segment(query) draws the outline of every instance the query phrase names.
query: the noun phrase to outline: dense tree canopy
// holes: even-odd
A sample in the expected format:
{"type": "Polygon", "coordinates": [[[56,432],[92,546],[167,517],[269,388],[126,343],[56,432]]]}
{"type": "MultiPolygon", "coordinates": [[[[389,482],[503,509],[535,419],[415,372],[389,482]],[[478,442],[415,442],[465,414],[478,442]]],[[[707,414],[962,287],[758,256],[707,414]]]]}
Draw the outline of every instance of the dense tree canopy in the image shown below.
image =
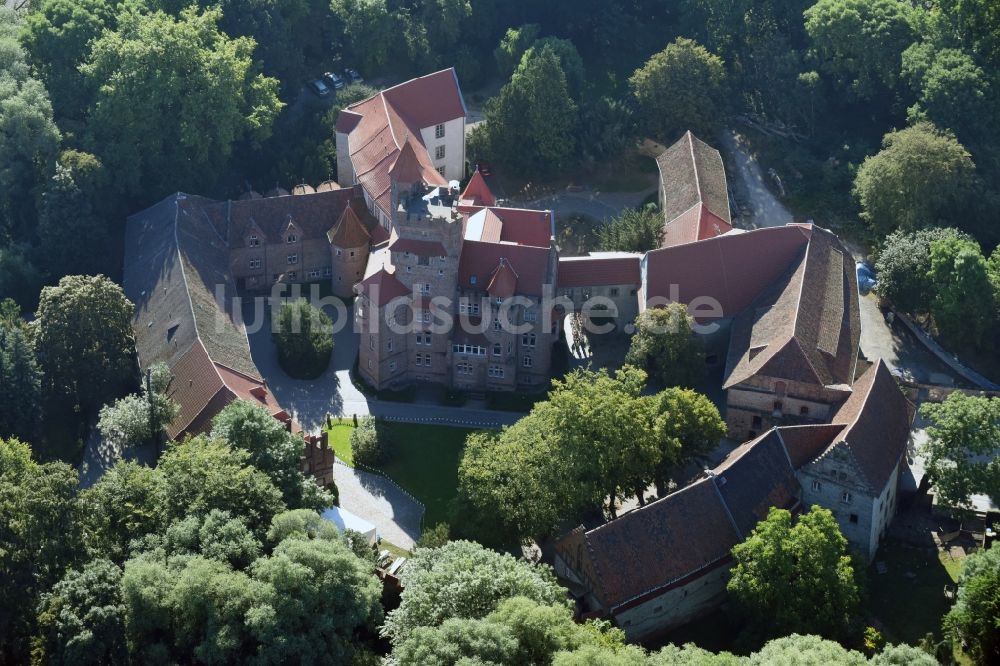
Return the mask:
{"type": "Polygon", "coordinates": [[[989,266],[977,242],[971,239],[954,237],[931,241],[929,280],[933,286],[933,296],[929,307],[936,324],[944,339],[954,344],[968,344],[978,348],[996,320],[997,311],[989,275],[989,266]]]}
{"type": "Polygon", "coordinates": [[[912,230],[955,220],[956,209],[966,201],[975,172],[975,167],[969,154],[950,132],[940,130],[928,122],[919,122],[914,126],[887,134],[883,140],[883,149],[875,155],[867,158],[858,170],[853,189],[862,209],[862,216],[877,232],[887,233],[897,228],[912,230]]]}
{"type": "Polygon", "coordinates": [[[723,60],[692,40],[679,37],[662,51],[652,56],[647,63],[633,74],[629,81],[631,91],[638,104],[640,124],[654,136],[671,141],[687,130],[708,136],[723,119],[726,102],[726,75],[723,60]]]}
{"type": "Polygon", "coordinates": [[[813,632],[835,638],[845,635],[848,623],[857,611],[860,600],[860,589],[852,561],[847,552],[847,542],[840,532],[837,522],[829,510],[814,506],[794,522],[789,511],[772,508],[765,520],[760,522],[746,540],[733,548],[734,567],[727,588],[733,600],[742,611],[756,633],[764,637],[813,632]]]}
{"type": "Polygon", "coordinates": [[[117,30],[105,32],[93,44],[89,59],[81,68],[85,78],[98,89],[88,115],[86,144],[116,176],[114,183],[122,192],[150,197],[181,189],[202,189],[217,177],[238,138],[265,139],[282,104],[277,99],[277,81],[254,72],[253,61],[254,40],[245,37],[231,38],[217,28],[222,12],[216,8],[199,12],[191,7],[176,17],[160,12],[144,14],[130,9],[120,15],[117,30]]]}
{"type": "Polygon", "coordinates": [[[886,237],[878,251],[875,267],[878,279],[876,290],[880,296],[890,302],[899,310],[912,313],[928,310],[935,286],[930,280],[931,258],[931,243],[937,240],[963,237],[963,233],[953,228],[931,227],[914,231],[896,230],[886,237]]]}
{"type": "Polygon", "coordinates": [[[945,617],[944,624],[946,631],[961,642],[964,648],[981,664],[995,663],[1000,657],[1000,626],[996,623],[1000,609],[1000,549],[990,548],[975,552],[966,559],[959,579],[957,601],[945,617]]]}
{"type": "MultiPolygon", "coordinates": [[[[28,439],[35,433],[41,411],[41,377],[26,326],[15,310],[10,318],[0,320],[0,438],[14,436],[28,439]]],[[[17,310],[12,300],[5,303],[17,310]]]]}
{"type": "Polygon", "coordinates": [[[396,646],[404,645],[420,627],[437,627],[449,619],[481,619],[493,612],[506,599],[520,597],[551,606],[565,601],[565,590],[557,584],[553,572],[545,565],[533,565],[467,541],[453,541],[439,548],[419,549],[401,572],[401,581],[404,589],[399,607],[388,614],[381,632],[396,646]]]}
{"type": "Polygon", "coordinates": [[[661,247],[664,224],[663,215],[655,204],[649,204],[641,208],[629,208],[600,227],[598,231],[599,241],[601,249],[607,251],[646,252],[661,247]]]}
{"type": "Polygon", "coordinates": [[[129,395],[103,407],[99,415],[98,428],[105,441],[112,444],[122,451],[126,449],[146,445],[159,446],[164,438],[167,426],[178,416],[179,405],[166,395],[173,377],[167,366],[161,363],[149,368],[149,381],[143,383],[141,392],[129,395]]]}
{"type": "Polygon", "coordinates": [[[136,377],[137,371],[131,322],[134,306],[125,296],[120,286],[103,276],[70,276],[60,279],[58,286],[44,288],[33,325],[34,340],[39,364],[43,374],[45,394],[51,399],[66,399],[85,410],[95,409],[121,393],[136,377]]]}

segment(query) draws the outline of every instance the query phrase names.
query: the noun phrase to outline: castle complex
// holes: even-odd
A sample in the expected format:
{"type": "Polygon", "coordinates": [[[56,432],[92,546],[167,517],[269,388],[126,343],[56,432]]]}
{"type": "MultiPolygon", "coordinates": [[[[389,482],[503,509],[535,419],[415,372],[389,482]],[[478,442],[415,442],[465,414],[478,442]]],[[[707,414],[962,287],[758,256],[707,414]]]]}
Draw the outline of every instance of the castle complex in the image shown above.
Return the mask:
{"type": "Polygon", "coordinates": [[[179,193],[128,219],[124,289],[136,306],[134,322],[140,365],[167,362],[175,376],[171,392],[182,408],[168,435],[202,432],[222,407],[234,398],[257,401],[279,418],[287,419],[254,365],[242,320],[231,304],[237,293],[262,292],[282,284],[325,282],[341,298],[352,299],[360,378],[378,390],[428,383],[472,392],[544,390],[565,317],[598,302],[601,315],[622,331],[641,311],[671,302],[685,303],[699,324],[710,326],[708,363],[722,370],[728,436],[746,443],[696,483],[600,526],[573,530],[557,543],[556,566],[585,612],[614,617],[633,639],[683,622],[720,603],[732,545],[745,538],[772,505],[795,510],[816,502],[831,509],[852,546],[870,560],[892,517],[912,412],[885,366],[859,357],[861,327],[853,257],[833,233],[809,223],[742,231],[732,225],[725,170],[718,152],[688,132],[658,158],[663,231],[661,247],[643,254],[600,252],[580,257],[560,257],[552,212],[506,207],[481,171],[474,171],[464,188],[466,109],[453,69],[398,84],[342,111],[336,125],[338,181],[221,202],[179,193]]]}

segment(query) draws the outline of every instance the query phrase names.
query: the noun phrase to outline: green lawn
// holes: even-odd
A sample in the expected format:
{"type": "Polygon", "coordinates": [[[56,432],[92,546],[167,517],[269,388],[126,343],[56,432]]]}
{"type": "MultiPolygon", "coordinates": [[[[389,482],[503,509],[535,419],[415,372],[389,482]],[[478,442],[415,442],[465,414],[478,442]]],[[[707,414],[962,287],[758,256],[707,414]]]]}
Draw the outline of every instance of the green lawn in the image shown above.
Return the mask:
{"type": "Polygon", "coordinates": [[[425,528],[449,520],[451,503],[457,494],[457,472],[466,437],[473,429],[433,425],[398,423],[387,423],[385,428],[392,440],[392,450],[389,461],[381,466],[381,471],[426,505],[425,528]]]}
{"type": "Polygon", "coordinates": [[[961,562],[952,560],[946,553],[933,554],[925,549],[908,548],[897,544],[888,544],[878,551],[875,562],[884,561],[889,569],[885,574],[879,574],[873,565],[868,571],[870,587],[869,611],[885,625],[887,639],[892,642],[905,642],[914,645],[929,632],[941,635],[941,619],[950,607],[950,601],[944,597],[944,586],[949,585],[954,587],[961,569],[961,562]]]}
{"type": "MultiPolygon", "coordinates": [[[[389,461],[379,467],[381,471],[427,506],[424,522],[426,528],[449,520],[450,506],[457,493],[457,472],[465,439],[472,429],[433,425],[388,422],[384,424],[385,431],[391,439],[392,447],[389,461]]],[[[330,434],[330,443],[339,459],[349,465],[353,465],[349,440],[353,425],[352,420],[344,420],[327,429],[330,434]]]]}
{"type": "Polygon", "coordinates": [[[337,459],[341,460],[348,465],[353,466],[353,460],[350,442],[350,435],[354,428],[352,420],[346,420],[342,421],[335,421],[331,428],[323,428],[329,432],[329,443],[335,452],[337,459]]]}

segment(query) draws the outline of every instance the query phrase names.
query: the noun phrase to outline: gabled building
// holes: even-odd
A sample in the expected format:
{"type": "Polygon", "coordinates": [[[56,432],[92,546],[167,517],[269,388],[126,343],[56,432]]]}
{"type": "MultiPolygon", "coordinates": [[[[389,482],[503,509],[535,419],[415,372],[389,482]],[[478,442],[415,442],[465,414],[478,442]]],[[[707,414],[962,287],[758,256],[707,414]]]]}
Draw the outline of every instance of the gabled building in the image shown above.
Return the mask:
{"type": "Polygon", "coordinates": [[[465,122],[467,111],[454,69],[450,68],[408,81],[382,91],[341,111],[336,124],[336,143],[338,159],[338,181],[342,186],[361,185],[368,208],[386,232],[391,231],[399,201],[393,190],[393,181],[414,183],[418,180],[431,187],[448,188],[450,182],[465,178],[465,122]]]}
{"type": "Polygon", "coordinates": [[[830,423],[776,427],[735,449],[722,463],[688,486],[590,530],[580,526],[558,540],[555,547],[555,572],[567,583],[585,615],[613,618],[633,641],[680,625],[712,610],[724,602],[733,546],[743,541],[774,506],[796,512],[817,505],[830,509],[852,549],[870,562],[896,510],[899,473],[904,462],[913,410],[881,360],[862,373],[851,396],[838,406],[830,423]]]}
{"type": "Polygon", "coordinates": [[[727,184],[723,161],[718,151],[697,138],[689,130],[682,138],[657,157],[660,178],[659,195],[660,208],[664,218],[663,247],[670,247],[722,235],[732,230],[727,184]]]}

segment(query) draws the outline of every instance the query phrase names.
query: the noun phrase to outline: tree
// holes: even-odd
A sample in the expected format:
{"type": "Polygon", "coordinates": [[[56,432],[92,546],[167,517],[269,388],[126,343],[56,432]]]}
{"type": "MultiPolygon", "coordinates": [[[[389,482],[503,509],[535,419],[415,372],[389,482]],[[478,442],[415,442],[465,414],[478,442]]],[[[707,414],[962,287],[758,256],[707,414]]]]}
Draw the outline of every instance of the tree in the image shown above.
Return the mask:
{"type": "Polygon", "coordinates": [[[41,378],[32,346],[27,336],[26,327],[18,316],[17,321],[0,321],[0,438],[14,436],[28,438],[35,433],[40,416],[41,378]]]}
{"type": "Polygon", "coordinates": [[[960,392],[953,392],[941,403],[925,402],[920,408],[920,414],[932,424],[927,429],[927,440],[920,451],[925,458],[926,470],[941,504],[959,509],[969,509],[971,495],[986,494],[992,497],[1000,497],[1000,462],[995,457],[997,443],[1000,439],[1000,398],[964,395],[960,392]]]}
{"type": "Polygon", "coordinates": [[[283,370],[291,376],[300,379],[314,379],[322,375],[328,367],[333,349],[333,325],[328,315],[305,300],[301,299],[296,301],[282,304],[277,316],[277,327],[273,334],[278,353],[278,360],[283,370]]]}
{"type": "Polygon", "coordinates": [[[997,618],[1000,613],[1000,549],[990,548],[975,552],[966,559],[959,578],[957,602],[946,615],[943,623],[946,632],[962,645],[965,651],[981,664],[995,663],[1000,657],[1000,627],[997,623],[997,618]]]}
{"type": "Polygon", "coordinates": [[[830,510],[814,506],[793,525],[791,513],[773,507],[765,520],[759,523],[747,539],[733,548],[734,567],[727,588],[732,598],[758,634],[765,636],[779,636],[794,633],[814,633],[834,637],[844,635],[848,623],[858,609],[860,592],[851,558],[847,553],[847,545],[830,510]]]}
{"type": "Polygon", "coordinates": [[[84,410],[91,410],[105,403],[135,379],[134,335],[130,324],[134,308],[120,287],[104,276],[68,276],[61,279],[56,287],[45,287],[42,291],[34,325],[34,340],[46,396],[51,400],[67,399],[84,410]]]}
{"type": "Polygon", "coordinates": [[[400,606],[388,614],[381,631],[396,646],[403,645],[419,627],[436,627],[451,618],[481,619],[495,610],[503,600],[520,596],[545,604],[565,603],[565,592],[557,583],[551,570],[546,565],[533,565],[487,549],[473,542],[453,541],[439,548],[418,549],[401,572],[403,589],[400,606]]]}
{"type": "Polygon", "coordinates": [[[660,138],[671,140],[687,130],[703,135],[710,134],[725,117],[726,75],[723,61],[693,40],[679,37],[662,51],[653,55],[629,80],[630,90],[638,105],[638,120],[645,130],[660,138]]]}
{"type": "Polygon", "coordinates": [[[28,661],[29,641],[35,630],[35,614],[28,609],[35,609],[41,593],[51,588],[76,561],[81,552],[79,524],[77,520],[77,472],[68,465],[58,462],[39,464],[33,460],[29,446],[15,439],[0,440],[0,516],[4,517],[0,522],[0,637],[0,663],[24,663],[28,661]]]}
{"type": "Polygon", "coordinates": [[[21,34],[21,40],[30,55],[30,60],[51,94],[57,115],[79,119],[95,91],[90,82],[81,78],[79,68],[87,59],[92,42],[100,37],[103,31],[114,24],[115,4],[106,0],[43,0],[26,19],[21,34]]]}
{"type": "Polygon", "coordinates": [[[89,60],[81,68],[85,78],[98,89],[88,115],[86,145],[99,156],[117,187],[124,193],[154,196],[181,188],[203,188],[220,174],[235,141],[240,139],[263,140],[282,105],[277,96],[277,81],[253,72],[254,40],[244,37],[231,39],[216,27],[222,12],[216,8],[199,13],[194,7],[183,10],[177,19],[162,12],[144,13],[128,9],[119,15],[117,30],[104,32],[93,44],[89,60]]]}
{"type": "Polygon", "coordinates": [[[60,133],[53,120],[52,107],[45,86],[33,77],[24,53],[17,40],[19,26],[17,15],[5,6],[0,9],[0,51],[3,55],[0,73],[0,148],[0,235],[16,231],[21,238],[28,236],[33,229],[36,212],[34,199],[36,187],[46,180],[52,172],[61,139],[60,133]]]}
{"type": "Polygon", "coordinates": [[[667,495],[670,476],[675,469],[713,450],[726,435],[727,428],[717,408],[708,397],[689,389],[670,387],[653,397],[658,412],[664,416],[658,422],[661,430],[657,433],[660,444],[660,459],[654,472],[654,480],[659,498],[667,495]]]}
{"type": "Polygon", "coordinates": [[[813,43],[813,56],[822,70],[834,78],[840,90],[860,100],[871,100],[895,89],[903,52],[914,40],[914,10],[909,3],[898,0],[820,0],[804,12],[805,28],[813,43]]]}
{"type": "Polygon", "coordinates": [[[163,480],[159,470],[139,465],[135,462],[119,459],[95,484],[81,493],[79,503],[81,510],[85,544],[89,554],[96,558],[106,558],[121,566],[131,553],[131,543],[161,530],[161,517],[159,513],[163,480]]]}
{"type": "Polygon", "coordinates": [[[39,244],[35,251],[36,263],[53,280],[69,274],[96,274],[115,269],[104,252],[80,252],[80,239],[84,239],[95,248],[110,247],[110,239],[107,220],[103,217],[106,206],[96,204],[107,194],[105,173],[102,165],[93,155],[67,149],[61,154],[53,176],[42,193],[38,229],[39,244]]]}
{"type": "Polygon", "coordinates": [[[247,524],[259,538],[265,534],[273,516],[284,509],[280,491],[264,473],[249,464],[250,453],[231,447],[223,441],[196,437],[171,445],[160,459],[157,469],[162,476],[162,487],[158,509],[163,526],[189,515],[205,516],[213,509],[223,510],[246,520],[247,524]]]}
{"type": "Polygon", "coordinates": [[[658,651],[650,654],[649,666],[738,666],[744,662],[741,658],[727,652],[716,654],[703,649],[689,643],[682,646],[678,646],[669,644],[658,651]]]}
{"type": "Polygon", "coordinates": [[[353,460],[357,463],[364,466],[375,467],[386,461],[390,454],[391,448],[387,433],[380,426],[379,422],[373,416],[365,416],[360,419],[357,427],[353,429],[350,435],[350,443],[353,460]]]}
{"type": "Polygon", "coordinates": [[[395,659],[400,666],[445,666],[462,663],[508,664],[523,663],[514,661],[517,644],[515,640],[505,629],[483,619],[448,618],[438,626],[428,626],[416,627],[409,638],[394,651],[395,659]]]}
{"type": "Polygon", "coordinates": [[[933,296],[929,307],[940,333],[949,341],[980,347],[985,334],[996,319],[996,310],[987,262],[975,240],[954,237],[936,240],[931,243],[929,279],[933,287],[933,296]]]}
{"type": "Polygon", "coordinates": [[[148,444],[160,445],[164,437],[168,425],[175,420],[179,412],[178,404],[166,395],[172,376],[167,366],[161,363],[150,368],[150,379],[148,391],[144,381],[141,393],[132,394],[118,400],[113,404],[104,406],[99,412],[98,429],[105,441],[111,443],[120,451],[148,444]]]}
{"type": "Polygon", "coordinates": [[[248,617],[248,624],[260,646],[258,653],[264,663],[280,663],[301,659],[307,662],[351,663],[355,650],[354,637],[362,628],[372,631],[382,619],[381,585],[370,565],[357,557],[342,540],[289,538],[281,542],[270,556],[257,561],[252,567],[253,579],[263,585],[261,598],[248,617]]]}
{"type": "Polygon", "coordinates": [[[802,635],[794,634],[773,640],[765,644],[762,649],[751,656],[749,663],[756,665],[786,664],[790,660],[803,663],[828,663],[843,666],[864,666],[868,662],[863,654],[845,648],[837,642],[814,635],[802,635]]]}
{"type": "Polygon", "coordinates": [[[630,208],[623,211],[618,217],[614,218],[601,227],[598,232],[600,246],[602,250],[611,251],[638,252],[642,253],[659,248],[662,242],[664,223],[663,216],[655,204],[650,203],[642,208],[630,208]]]}
{"type": "Polygon", "coordinates": [[[32,656],[34,663],[85,664],[89,665],[128,664],[124,624],[125,610],[120,587],[122,569],[106,559],[95,559],[88,562],[79,570],[71,570],[48,592],[42,595],[38,614],[39,632],[33,643],[32,656]]]}
{"type": "Polygon", "coordinates": [[[529,176],[553,173],[564,167],[576,150],[574,135],[577,124],[577,107],[570,95],[566,77],[558,53],[549,45],[523,59],[510,81],[501,90],[499,96],[488,101],[485,110],[485,122],[469,138],[469,149],[472,160],[493,159],[513,171],[519,171],[529,176]]]}
{"type": "Polygon", "coordinates": [[[625,362],[646,369],[655,380],[664,386],[689,386],[698,379],[704,365],[701,347],[693,331],[694,320],[683,303],[671,303],[663,307],[644,310],[636,319],[635,330],[625,362]]]}
{"type": "Polygon", "coordinates": [[[949,48],[938,49],[929,42],[915,43],[903,53],[902,70],[917,98],[917,102],[908,112],[913,120],[927,119],[939,127],[950,129],[963,141],[971,145],[977,145],[984,139],[988,139],[988,130],[997,120],[997,103],[987,75],[975,62],[971,56],[959,49],[949,48]]]}
{"type": "Polygon", "coordinates": [[[346,57],[367,72],[381,72],[388,62],[398,36],[399,27],[396,18],[389,10],[385,0],[331,0],[330,6],[332,14],[341,27],[339,34],[342,38],[333,43],[334,51],[342,51],[346,57]]]}
{"type": "Polygon", "coordinates": [[[333,504],[333,499],[322,492],[311,478],[306,478],[300,468],[305,444],[301,436],[287,431],[283,423],[272,417],[265,408],[239,399],[226,406],[213,420],[212,437],[228,442],[231,446],[248,452],[250,464],[266,474],[282,492],[284,503],[291,508],[302,508],[325,509],[333,504]]]}
{"type": "Polygon", "coordinates": [[[911,313],[927,311],[934,293],[934,287],[929,277],[931,265],[931,245],[933,241],[954,238],[969,238],[964,233],[952,228],[931,227],[914,231],[895,230],[886,237],[879,248],[875,267],[878,278],[876,290],[880,297],[893,304],[896,309],[911,313]]]}
{"type": "Polygon", "coordinates": [[[508,28],[498,47],[494,51],[494,57],[500,77],[509,78],[521,63],[525,53],[538,39],[540,35],[540,26],[536,24],[527,24],[514,28],[508,28]]]}
{"type": "Polygon", "coordinates": [[[959,205],[966,199],[976,169],[969,154],[950,132],[940,130],[930,123],[920,122],[905,129],[888,133],[883,139],[883,149],[875,155],[866,158],[856,174],[853,193],[862,207],[861,217],[880,234],[886,234],[896,228],[912,230],[947,222],[959,205]]]}

